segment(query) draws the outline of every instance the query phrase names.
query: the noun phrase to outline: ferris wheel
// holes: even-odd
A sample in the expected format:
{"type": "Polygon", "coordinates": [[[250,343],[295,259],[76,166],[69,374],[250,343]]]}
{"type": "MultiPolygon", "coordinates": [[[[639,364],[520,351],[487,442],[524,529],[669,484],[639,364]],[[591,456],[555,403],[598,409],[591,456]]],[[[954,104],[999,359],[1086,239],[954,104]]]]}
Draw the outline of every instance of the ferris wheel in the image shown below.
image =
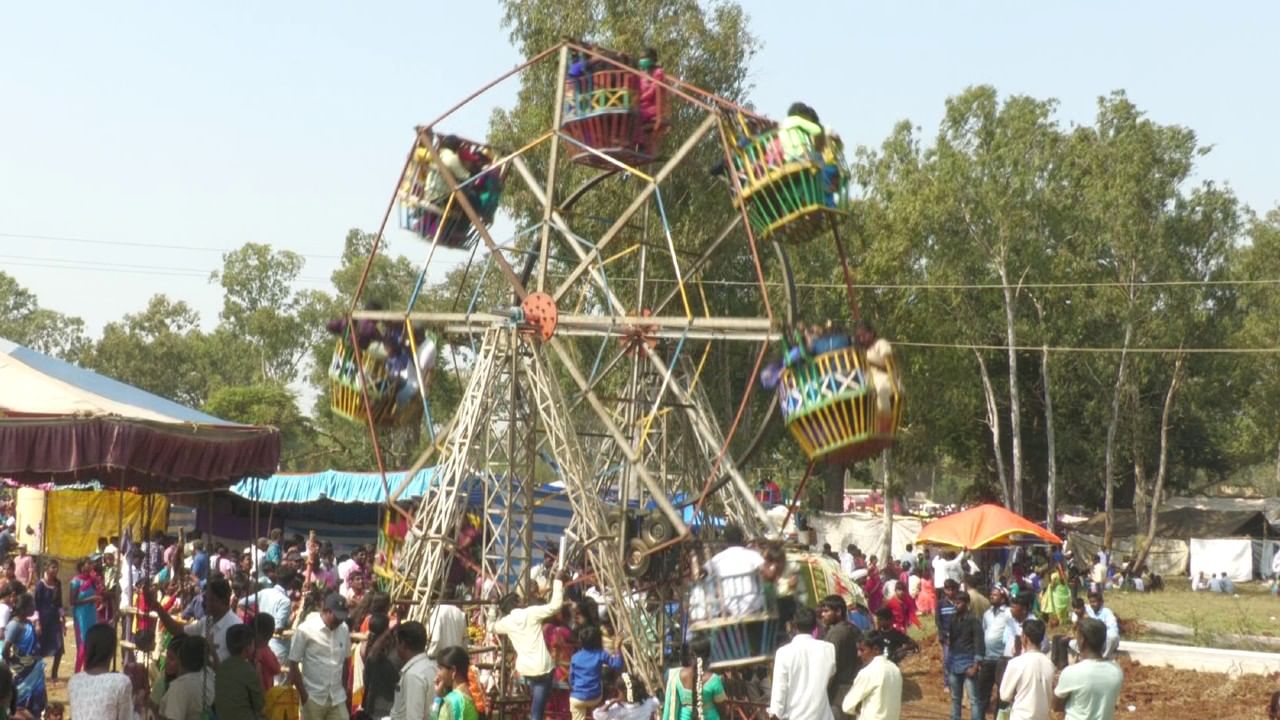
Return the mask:
{"type": "MultiPolygon", "coordinates": [[[[549,496],[567,497],[572,511],[563,543],[612,595],[611,608],[627,608],[637,589],[668,590],[681,570],[675,546],[707,529],[729,522],[761,537],[776,531],[744,469],[771,432],[783,422],[811,461],[847,463],[872,456],[892,442],[902,413],[891,358],[878,367],[890,379],[889,402],[877,404],[866,351],[844,333],[806,330],[789,257],[820,237],[840,243],[836,227],[849,202],[838,140],[795,124],[777,123],[665,74],[653,58],[633,59],[596,47],[564,42],[499,78],[555,67],[545,128],[484,143],[445,132],[453,111],[416,130],[383,227],[418,236],[424,260],[415,292],[403,310],[364,309],[358,295],[331,368],[333,410],[374,427],[425,421],[433,431],[431,375],[454,372],[465,390],[455,410],[405,479],[432,464],[432,490],[409,514],[410,538],[397,559],[393,589],[419,612],[463,570],[509,588],[528,576],[538,548],[559,539],[536,518],[549,496]],[[444,262],[466,266],[450,301],[431,303],[419,290],[444,262]],[[371,351],[357,330],[361,323],[380,323],[408,353],[407,361],[371,351]],[[504,199],[515,209],[498,214],[504,199]]],[[[625,648],[631,666],[655,681],[662,657],[641,645],[625,648]]],[[[616,630],[640,637],[631,613],[613,613],[616,630]]],[[[848,260],[839,247],[851,305],[856,314],[848,260]]]]}

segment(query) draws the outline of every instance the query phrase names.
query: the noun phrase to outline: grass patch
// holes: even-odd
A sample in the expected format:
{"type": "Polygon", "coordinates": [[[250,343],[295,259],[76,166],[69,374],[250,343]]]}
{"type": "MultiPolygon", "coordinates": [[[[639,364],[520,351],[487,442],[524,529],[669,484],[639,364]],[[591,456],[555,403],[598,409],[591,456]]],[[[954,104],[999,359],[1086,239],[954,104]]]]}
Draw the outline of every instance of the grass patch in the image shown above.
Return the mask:
{"type": "MultiPolygon", "coordinates": [[[[1166,581],[1166,590],[1159,593],[1144,593],[1113,591],[1106,594],[1105,601],[1122,621],[1131,620],[1139,622],[1154,621],[1180,625],[1192,631],[1191,644],[1205,646],[1219,646],[1224,644],[1221,635],[1243,635],[1280,637],[1280,598],[1271,595],[1266,582],[1236,584],[1236,595],[1190,591],[1188,579],[1177,578],[1166,581]]],[[[1145,639],[1149,633],[1144,633],[1135,639],[1145,639]]]]}

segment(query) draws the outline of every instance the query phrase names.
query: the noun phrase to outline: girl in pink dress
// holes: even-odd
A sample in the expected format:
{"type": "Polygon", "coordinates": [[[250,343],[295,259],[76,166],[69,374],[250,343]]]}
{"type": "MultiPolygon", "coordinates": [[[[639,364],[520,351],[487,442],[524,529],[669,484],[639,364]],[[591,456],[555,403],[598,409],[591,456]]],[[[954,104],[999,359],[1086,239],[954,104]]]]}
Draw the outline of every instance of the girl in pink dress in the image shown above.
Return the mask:
{"type": "Polygon", "coordinates": [[[916,605],[916,610],[919,615],[928,615],[933,614],[936,608],[936,593],[933,581],[932,571],[927,569],[922,572],[921,580],[918,592],[914,598],[916,605]]]}

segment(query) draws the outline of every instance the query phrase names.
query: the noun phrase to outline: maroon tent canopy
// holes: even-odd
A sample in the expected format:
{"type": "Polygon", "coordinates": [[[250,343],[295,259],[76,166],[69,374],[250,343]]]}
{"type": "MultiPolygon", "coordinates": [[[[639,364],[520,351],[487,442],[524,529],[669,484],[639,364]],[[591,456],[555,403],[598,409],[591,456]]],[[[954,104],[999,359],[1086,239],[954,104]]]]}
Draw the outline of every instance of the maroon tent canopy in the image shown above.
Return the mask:
{"type": "Polygon", "coordinates": [[[280,437],[277,429],[230,423],[18,345],[0,338],[0,474],[25,484],[65,484],[95,479],[108,486],[134,487],[143,493],[226,487],[245,477],[269,477],[278,470],[280,437]]]}

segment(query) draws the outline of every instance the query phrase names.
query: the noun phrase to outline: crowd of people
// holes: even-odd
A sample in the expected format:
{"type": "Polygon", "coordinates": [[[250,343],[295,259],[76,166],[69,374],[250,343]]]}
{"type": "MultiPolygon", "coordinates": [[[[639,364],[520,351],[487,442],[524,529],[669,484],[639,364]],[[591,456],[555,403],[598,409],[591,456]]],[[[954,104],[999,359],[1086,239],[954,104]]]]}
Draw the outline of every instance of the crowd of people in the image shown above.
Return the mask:
{"type": "MultiPolygon", "coordinates": [[[[680,664],[665,677],[663,693],[652,692],[622,657],[626,642],[611,621],[608,595],[585,569],[568,573],[548,549],[521,592],[502,595],[489,610],[464,611],[461,592],[452,587],[423,622],[415,622],[375,586],[373,547],[359,547],[338,555],[331,544],[276,530],[239,552],[197,540],[184,545],[160,532],[143,544],[101,537],[97,551],[77,564],[64,598],[58,562],[39,562],[20,544],[3,563],[0,616],[5,626],[0,696],[7,688],[20,717],[58,719],[64,709],[48,703],[45,682],[59,683],[66,615],[74,622],[75,659],[67,693],[75,720],[249,720],[299,716],[306,720],[478,720],[495,711],[496,694],[470,656],[478,624],[509,642],[516,673],[527,690],[528,717],[609,720],[717,720],[728,715],[728,700],[763,678],[748,672],[716,672],[709,638],[691,632],[679,640],[680,664]]],[[[1111,718],[1123,678],[1114,658],[1121,634],[1118,619],[1103,601],[1109,582],[1094,583],[1093,566],[1075,568],[1070,557],[1036,551],[981,571],[969,553],[926,553],[910,546],[898,557],[881,559],[850,545],[841,554],[824,547],[859,586],[852,605],[840,594],[816,599],[816,607],[792,603],[780,616],[789,638],[775,653],[765,701],[770,715],[779,720],[893,719],[901,717],[903,678],[897,664],[921,649],[909,634],[931,615],[943,659],[938,678],[952,699],[951,718],[993,716],[1007,708],[1011,718],[1043,719],[1056,707],[1073,719],[1111,718]]],[[[751,545],[732,526],[722,531],[723,548],[705,563],[706,572],[725,577],[758,571],[771,588],[785,562],[769,544],[751,545]]],[[[759,609],[753,604],[733,611],[745,616],[759,609]]]]}

